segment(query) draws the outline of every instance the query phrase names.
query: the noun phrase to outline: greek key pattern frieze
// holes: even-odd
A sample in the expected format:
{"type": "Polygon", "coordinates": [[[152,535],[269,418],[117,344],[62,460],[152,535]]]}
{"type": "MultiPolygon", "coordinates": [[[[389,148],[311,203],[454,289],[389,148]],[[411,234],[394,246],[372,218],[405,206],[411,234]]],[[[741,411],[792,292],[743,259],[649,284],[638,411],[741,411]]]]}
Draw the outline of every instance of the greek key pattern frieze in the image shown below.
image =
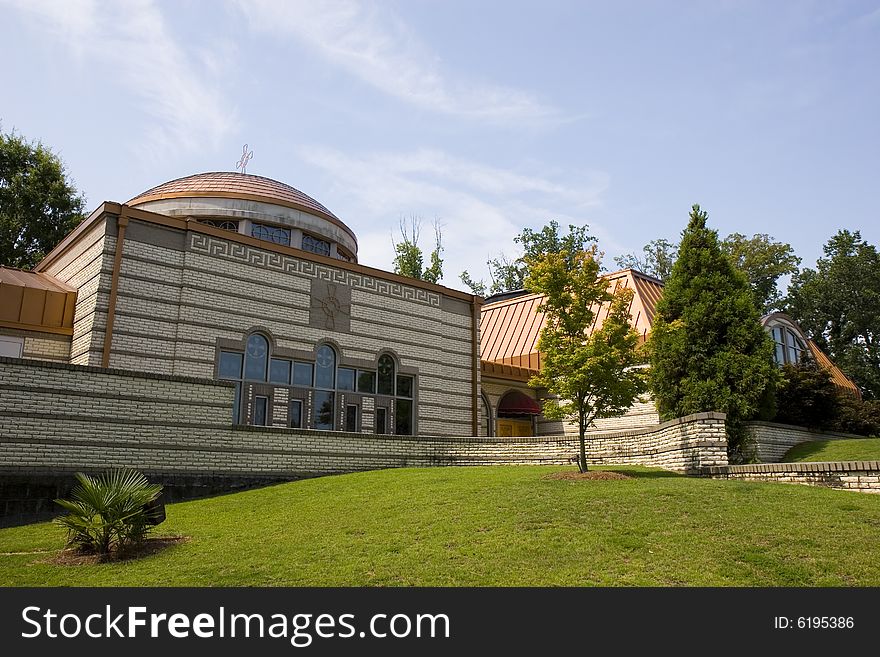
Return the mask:
{"type": "Polygon", "coordinates": [[[440,294],[380,279],[366,275],[335,268],[286,255],[280,254],[198,233],[192,233],[190,247],[192,251],[231,261],[248,264],[252,266],[281,272],[299,274],[333,283],[345,285],[389,297],[439,308],[441,304],[440,294]]]}

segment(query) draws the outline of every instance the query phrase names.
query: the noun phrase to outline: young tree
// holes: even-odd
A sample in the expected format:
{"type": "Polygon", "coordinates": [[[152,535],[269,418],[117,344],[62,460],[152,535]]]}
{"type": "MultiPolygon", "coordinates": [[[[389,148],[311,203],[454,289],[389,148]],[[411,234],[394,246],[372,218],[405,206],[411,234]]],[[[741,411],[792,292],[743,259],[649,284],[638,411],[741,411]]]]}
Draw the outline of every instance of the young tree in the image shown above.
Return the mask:
{"type": "Polygon", "coordinates": [[[760,311],[765,314],[778,310],[782,299],[778,286],[778,281],[782,276],[797,273],[801,259],[795,255],[791,245],[775,241],[772,237],[766,234],[756,234],[750,238],[738,233],[731,233],[721,243],[722,251],[730,257],[738,268],[745,273],[760,311]]]}
{"type": "Polygon", "coordinates": [[[417,216],[410,216],[409,228],[402,218],[400,224],[401,239],[398,243],[392,240],[396,256],[393,261],[394,273],[434,283],[438,283],[442,278],[442,236],[439,224],[435,221],[434,225],[435,235],[435,247],[430,256],[430,267],[424,267],[424,256],[419,244],[421,221],[417,216]]]}
{"type": "Polygon", "coordinates": [[[39,142],[30,142],[14,133],[0,135],[0,265],[29,269],[36,265],[57,243],[82,221],[85,201],[68,180],[63,164],[57,156],[39,142]]]}
{"type": "Polygon", "coordinates": [[[489,287],[483,280],[475,281],[467,271],[461,273],[460,278],[474,293],[482,296],[523,289],[528,271],[528,262],[546,253],[557,252],[564,249],[581,250],[597,239],[587,233],[589,227],[569,225],[569,235],[559,236],[559,222],[552,220],[539,231],[525,228],[513,241],[523,247],[523,253],[521,257],[511,260],[502,252],[498,257],[486,260],[490,278],[489,287]]]}
{"type": "Polygon", "coordinates": [[[584,234],[573,227],[568,236],[561,241],[562,249],[543,253],[528,260],[528,275],[525,282],[528,291],[546,295],[540,309],[545,313],[546,323],[538,341],[538,349],[542,355],[541,373],[530,381],[530,385],[544,388],[559,399],[545,399],[543,412],[547,418],[577,419],[579,435],[578,467],[581,472],[587,472],[585,432],[595,419],[614,416],[624,412],[645,388],[636,350],[639,336],[630,323],[629,307],[632,297],[632,290],[620,289],[612,295],[607,281],[599,276],[600,264],[595,244],[584,250],[584,234]],[[604,303],[610,309],[600,328],[591,332],[597,309],[604,303]]]}
{"type": "Polygon", "coordinates": [[[880,399],[880,256],[876,247],[862,239],[860,233],[841,230],[824,245],[824,257],[818,260],[816,269],[806,268],[792,279],[787,302],[787,312],[797,320],[803,330],[858,384],[866,398],[880,399]]]}
{"type": "Polygon", "coordinates": [[[694,204],[689,223],[683,234],[678,258],[657,307],[650,340],[650,384],[662,418],[669,419],[702,411],[720,411],[726,413],[730,456],[740,454],[745,433],[743,422],[758,417],[771,418],[778,370],[774,363],[772,341],[761,325],[757,307],[745,276],[722,251],[715,231],[706,227],[707,213],[694,204]]]}

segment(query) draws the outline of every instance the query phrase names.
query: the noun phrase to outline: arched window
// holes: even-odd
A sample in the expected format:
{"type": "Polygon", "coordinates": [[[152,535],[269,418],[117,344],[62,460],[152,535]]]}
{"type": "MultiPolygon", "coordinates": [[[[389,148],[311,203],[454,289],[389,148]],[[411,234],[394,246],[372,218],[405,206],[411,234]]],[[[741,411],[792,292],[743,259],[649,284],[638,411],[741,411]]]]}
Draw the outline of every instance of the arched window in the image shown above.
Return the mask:
{"type": "Polygon", "coordinates": [[[486,436],[493,436],[493,427],[491,405],[487,396],[483,391],[481,394],[481,399],[484,416],[484,430],[486,436]]]}
{"type": "Polygon", "coordinates": [[[269,346],[267,338],[259,333],[254,333],[248,338],[245,351],[244,366],[244,378],[249,380],[266,381],[267,377],[268,356],[269,346]]]}
{"type": "Polygon", "coordinates": [[[381,395],[394,395],[395,391],[395,367],[393,358],[387,354],[380,357],[378,362],[377,393],[381,395]]]}
{"type": "Polygon", "coordinates": [[[800,338],[791,329],[780,326],[774,326],[771,331],[775,346],[774,358],[778,365],[789,364],[796,364],[803,360],[807,351],[806,347],[800,338]]]}
{"type": "Polygon", "coordinates": [[[335,351],[329,345],[322,345],[318,350],[316,355],[315,370],[315,388],[331,389],[335,389],[336,357],[335,351]]]}

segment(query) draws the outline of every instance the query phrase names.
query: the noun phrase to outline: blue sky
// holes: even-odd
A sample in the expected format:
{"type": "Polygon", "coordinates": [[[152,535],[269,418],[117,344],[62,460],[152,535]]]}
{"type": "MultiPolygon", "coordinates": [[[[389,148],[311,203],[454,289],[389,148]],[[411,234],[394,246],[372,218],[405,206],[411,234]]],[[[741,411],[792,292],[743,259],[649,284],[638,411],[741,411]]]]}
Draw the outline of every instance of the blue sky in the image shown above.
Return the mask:
{"type": "Polygon", "coordinates": [[[321,201],[357,232],[362,263],[387,269],[391,266],[391,236],[402,217],[422,216],[424,246],[430,249],[431,221],[440,220],[446,249],[445,284],[457,288],[462,268],[484,277],[486,256],[517,252],[511,239],[525,226],[540,228],[547,220],[590,225],[613,270],[612,258],[658,237],[677,238],[693,202],[700,202],[721,234],[765,232],[792,244],[808,266],[821,254],[821,245],[839,228],[859,229],[871,243],[880,241],[877,207],[880,165],[880,2],[573,2],[403,1],[397,2],[179,1],[0,0],[0,52],[5,63],[0,112],[1,126],[41,140],[61,155],[91,209],[104,200],[124,201],[163,181],[202,171],[233,170],[246,141],[256,154],[247,171],[287,182],[321,201]]]}

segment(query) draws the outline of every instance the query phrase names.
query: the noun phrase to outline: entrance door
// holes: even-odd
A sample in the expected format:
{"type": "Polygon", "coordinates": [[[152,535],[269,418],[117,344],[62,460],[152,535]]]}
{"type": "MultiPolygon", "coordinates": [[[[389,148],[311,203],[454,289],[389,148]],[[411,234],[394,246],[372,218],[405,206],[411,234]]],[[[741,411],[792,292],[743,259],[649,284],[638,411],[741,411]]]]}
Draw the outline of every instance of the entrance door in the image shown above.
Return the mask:
{"type": "Polygon", "coordinates": [[[507,418],[498,418],[497,423],[497,435],[501,437],[529,437],[533,435],[533,426],[531,420],[527,420],[507,418]]]}

